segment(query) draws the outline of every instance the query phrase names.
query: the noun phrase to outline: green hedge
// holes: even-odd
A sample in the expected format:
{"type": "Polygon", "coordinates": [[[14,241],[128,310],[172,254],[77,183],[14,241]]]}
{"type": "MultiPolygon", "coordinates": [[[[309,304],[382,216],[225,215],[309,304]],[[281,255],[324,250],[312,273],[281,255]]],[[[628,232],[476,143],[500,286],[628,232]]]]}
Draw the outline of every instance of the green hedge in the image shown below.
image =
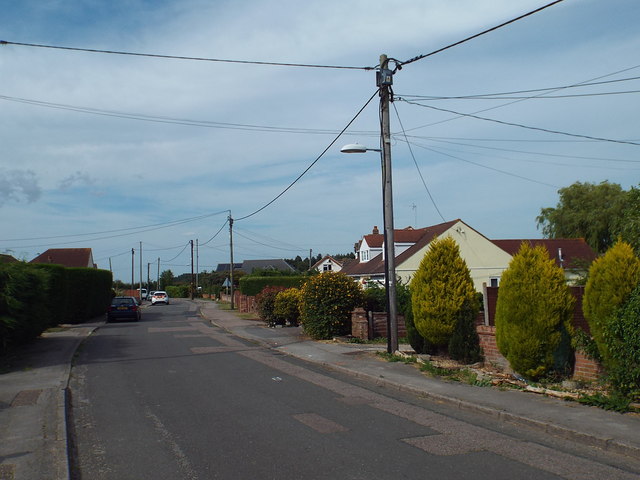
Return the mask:
{"type": "Polygon", "coordinates": [[[311,277],[305,276],[279,276],[265,277],[243,276],[239,282],[239,287],[241,294],[249,296],[257,296],[265,287],[269,286],[273,287],[280,286],[290,288],[300,288],[304,282],[311,277]]]}
{"type": "Polygon", "coordinates": [[[111,298],[112,275],[109,271],[86,268],[67,268],[56,265],[30,264],[22,262],[0,265],[0,354],[10,346],[20,345],[37,337],[46,329],[61,323],[81,323],[104,314],[111,298]]]}

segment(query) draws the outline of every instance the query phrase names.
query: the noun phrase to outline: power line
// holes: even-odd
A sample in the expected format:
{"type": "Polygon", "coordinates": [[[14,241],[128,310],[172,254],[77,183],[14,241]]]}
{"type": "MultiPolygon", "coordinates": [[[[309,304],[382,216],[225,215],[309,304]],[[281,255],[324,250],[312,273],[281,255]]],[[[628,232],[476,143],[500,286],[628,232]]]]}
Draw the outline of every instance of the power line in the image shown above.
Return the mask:
{"type": "MultiPolygon", "coordinates": [[[[583,87],[638,80],[640,76],[620,79],[597,82],[586,82],[561,86],[503,92],[482,94],[453,96],[431,96],[409,95],[399,95],[404,98],[409,98],[417,100],[444,100],[467,99],[487,99],[498,98],[502,96],[508,96],[508,98],[521,98],[519,97],[512,97],[512,95],[563,90],[564,89],[579,88],[583,87]]],[[[626,71],[640,67],[640,65],[634,66],[622,71],[626,71]]],[[[619,71],[605,76],[622,73],[619,71]]],[[[541,98],[557,98],[555,97],[546,97],[542,96],[541,98]]],[[[620,93],[622,92],[609,92],[612,94],[620,93]]],[[[526,97],[524,98],[538,98],[539,97],[526,97]]],[[[587,95],[594,95],[592,94],[584,94],[587,95]]],[[[636,93],[634,91],[630,93],[636,93]]]]}
{"type": "Polygon", "coordinates": [[[0,40],[0,45],[10,45],[63,50],[106,54],[167,59],[212,62],[222,63],[243,64],[269,66],[295,67],[314,68],[337,69],[362,70],[369,71],[376,67],[368,67],[346,66],[331,65],[309,64],[261,61],[241,60],[199,57],[183,56],[143,53],[86,48],[39,44],[28,43],[0,40]]]}
{"type": "Polygon", "coordinates": [[[404,135],[405,141],[409,149],[410,153],[419,175],[423,185],[432,203],[443,222],[446,222],[446,220],[442,214],[435,201],[427,185],[421,172],[410,144],[407,137],[404,127],[395,103],[392,103],[401,128],[404,135]]]}
{"type": "Polygon", "coordinates": [[[472,118],[496,123],[511,126],[538,131],[555,134],[606,142],[625,144],[640,146],[640,143],[631,141],[611,139],[586,135],[570,133],[561,131],[531,126],[484,117],[472,114],[463,113],[447,109],[435,107],[433,106],[404,100],[406,103],[415,105],[460,116],[472,118]]]}
{"type": "Polygon", "coordinates": [[[147,225],[142,226],[111,230],[86,233],[61,235],[44,237],[20,238],[0,239],[1,242],[10,241],[24,241],[49,240],[67,238],[82,237],[115,233],[131,231],[131,234],[138,233],[165,228],[195,221],[226,213],[229,210],[222,211],[173,221],[147,225]]]}
{"type": "Polygon", "coordinates": [[[519,16],[508,21],[488,29],[446,46],[426,54],[419,55],[403,62],[398,62],[403,66],[418,61],[464,43],[496,30],[532,15],[563,1],[564,0],[557,0],[527,13],[519,16]]]}
{"type": "Polygon", "coordinates": [[[544,182],[536,180],[517,174],[485,165],[466,159],[457,156],[442,152],[432,148],[417,144],[414,145],[424,149],[434,152],[434,153],[449,157],[467,163],[483,168],[490,170],[510,176],[528,181],[534,183],[558,189],[561,187],[544,182]]]}
{"type": "Polygon", "coordinates": [[[330,143],[303,172],[286,187],[286,188],[270,201],[258,209],[251,213],[242,217],[235,219],[237,221],[246,219],[255,215],[263,210],[272,204],[288,191],[296,183],[313,167],[338,140],[368,105],[374,97],[378,94],[378,89],[374,93],[366,102],[355,115],[330,143]]]}

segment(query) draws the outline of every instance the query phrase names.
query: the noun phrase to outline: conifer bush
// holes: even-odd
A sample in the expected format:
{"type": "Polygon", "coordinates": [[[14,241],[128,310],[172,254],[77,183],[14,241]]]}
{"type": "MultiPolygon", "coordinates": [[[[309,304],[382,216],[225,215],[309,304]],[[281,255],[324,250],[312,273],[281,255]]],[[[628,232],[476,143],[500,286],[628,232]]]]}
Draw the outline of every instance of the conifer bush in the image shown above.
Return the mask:
{"type": "Polygon", "coordinates": [[[478,334],[476,330],[475,322],[478,312],[478,308],[471,303],[468,299],[465,299],[461,309],[458,313],[454,330],[452,335],[449,341],[448,348],[449,355],[454,359],[466,364],[476,363],[480,361],[482,357],[478,334]]]}
{"type": "Polygon", "coordinates": [[[306,333],[315,339],[330,339],[334,336],[349,334],[351,327],[351,311],[362,304],[362,288],[355,280],[340,272],[325,272],[310,278],[306,281],[301,290],[301,322],[306,333]]]}
{"type": "Polygon", "coordinates": [[[429,250],[425,255],[410,284],[413,322],[419,334],[430,344],[436,347],[446,348],[455,328],[461,310],[466,300],[477,313],[478,308],[477,299],[470,273],[465,261],[461,258],[458,245],[451,237],[431,241],[429,250]]]}
{"type": "Polygon", "coordinates": [[[571,318],[575,300],[566,284],[564,273],[549,256],[548,252],[543,246],[533,247],[523,242],[520,250],[512,259],[508,267],[502,274],[495,318],[496,330],[496,341],[499,349],[514,370],[527,378],[535,380],[550,375],[558,361],[556,356],[565,334],[572,331],[571,318]]]}
{"type": "Polygon", "coordinates": [[[601,359],[605,369],[611,368],[614,361],[609,351],[604,335],[609,323],[613,321],[617,309],[623,305],[633,290],[640,282],[640,260],[636,256],[631,246],[627,242],[618,241],[601,257],[595,260],[590,267],[582,305],[584,315],[588,322],[591,335],[596,344],[601,359]]]}

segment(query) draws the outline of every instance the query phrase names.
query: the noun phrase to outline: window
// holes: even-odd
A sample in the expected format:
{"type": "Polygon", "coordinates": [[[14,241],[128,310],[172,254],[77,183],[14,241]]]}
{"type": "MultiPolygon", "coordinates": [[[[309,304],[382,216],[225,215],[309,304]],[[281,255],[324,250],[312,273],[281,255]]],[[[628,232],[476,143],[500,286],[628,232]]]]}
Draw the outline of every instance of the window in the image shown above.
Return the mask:
{"type": "Polygon", "coordinates": [[[326,264],[324,264],[323,267],[323,271],[331,271],[332,269],[332,267],[330,263],[326,264]]]}
{"type": "Polygon", "coordinates": [[[490,277],[490,287],[498,287],[499,285],[499,283],[500,277],[490,277]]]}
{"type": "Polygon", "coordinates": [[[367,250],[362,250],[361,253],[361,261],[368,261],[369,259],[369,251],[367,250]]]}

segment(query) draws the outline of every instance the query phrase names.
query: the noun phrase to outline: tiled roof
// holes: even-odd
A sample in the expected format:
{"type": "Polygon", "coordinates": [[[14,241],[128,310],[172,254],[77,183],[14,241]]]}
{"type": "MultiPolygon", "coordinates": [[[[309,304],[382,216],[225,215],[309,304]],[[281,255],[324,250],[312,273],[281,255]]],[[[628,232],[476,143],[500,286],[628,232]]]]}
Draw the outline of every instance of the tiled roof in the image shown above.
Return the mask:
{"type": "Polygon", "coordinates": [[[7,254],[0,254],[0,264],[7,263],[13,263],[18,262],[18,260],[12,256],[7,254]]]}
{"type": "Polygon", "coordinates": [[[242,265],[241,270],[247,274],[253,273],[252,272],[257,269],[268,270],[295,271],[284,259],[268,259],[266,260],[245,260],[242,265]]]}
{"type": "Polygon", "coordinates": [[[586,242],[583,238],[574,238],[572,239],[519,239],[491,240],[494,244],[511,255],[518,253],[523,242],[525,242],[534,247],[540,245],[544,246],[549,253],[550,258],[554,259],[558,265],[561,265],[559,255],[561,250],[562,255],[562,266],[566,268],[585,268],[577,260],[590,262],[596,259],[596,254],[586,242]]]}
{"type": "Polygon", "coordinates": [[[62,248],[60,249],[49,249],[32,260],[30,263],[45,263],[61,265],[67,267],[85,267],[94,268],[92,252],[91,248],[62,248]]]}
{"type": "MultiPolygon", "coordinates": [[[[412,229],[394,230],[394,237],[395,243],[415,243],[411,247],[396,257],[396,265],[411,257],[417,251],[427,245],[436,237],[440,235],[449,229],[460,220],[455,220],[436,225],[419,229],[412,229]]],[[[381,254],[366,262],[354,262],[344,266],[342,271],[348,275],[383,275],[385,270],[383,255],[381,254]]],[[[371,234],[364,237],[376,236],[371,234]]]]}

